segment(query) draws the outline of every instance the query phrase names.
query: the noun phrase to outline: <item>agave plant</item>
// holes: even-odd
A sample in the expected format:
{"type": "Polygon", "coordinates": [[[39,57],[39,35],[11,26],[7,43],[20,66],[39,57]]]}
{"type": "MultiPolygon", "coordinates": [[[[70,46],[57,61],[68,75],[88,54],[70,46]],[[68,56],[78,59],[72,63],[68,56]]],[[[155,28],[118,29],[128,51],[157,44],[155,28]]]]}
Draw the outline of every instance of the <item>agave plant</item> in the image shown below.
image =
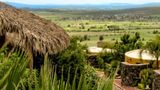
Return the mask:
{"type": "MultiPolygon", "coordinates": [[[[25,55],[18,51],[15,52],[10,54],[10,56],[8,56],[0,57],[5,60],[6,60],[6,63],[10,61],[12,61],[10,65],[9,63],[9,66],[5,67],[6,68],[3,75],[0,78],[0,89],[3,90],[112,90],[113,87],[114,73],[104,79],[98,79],[97,77],[97,82],[93,84],[92,80],[88,79],[88,76],[82,72],[80,77],[77,82],[77,74],[78,66],[77,69],[75,71],[74,76],[74,80],[73,78],[72,83],[70,83],[71,77],[70,72],[72,69],[73,68],[69,68],[67,77],[67,81],[64,80],[63,71],[66,69],[62,68],[62,70],[61,79],[57,78],[57,74],[56,72],[57,68],[51,64],[46,55],[45,59],[44,64],[41,68],[40,74],[41,75],[37,75],[37,73],[33,71],[29,71],[28,67],[27,69],[28,62],[29,57],[25,56],[25,55]],[[26,73],[28,76],[29,77],[24,77],[25,75],[26,73]]],[[[6,65],[5,63],[1,63],[0,66],[6,65]]],[[[0,75],[2,73],[0,70],[0,75]]],[[[2,68],[0,68],[1,71],[2,68]]]]}
{"type": "MultiPolygon", "coordinates": [[[[113,88],[113,82],[115,74],[113,73],[108,77],[104,79],[101,79],[97,80],[97,85],[96,83],[93,87],[92,85],[92,81],[88,81],[87,76],[84,75],[86,74],[81,74],[80,78],[78,82],[77,84],[76,82],[76,77],[77,71],[75,71],[74,78],[71,85],[71,83],[69,83],[70,79],[70,72],[71,68],[68,73],[68,77],[66,83],[63,79],[63,72],[61,78],[62,79],[58,79],[57,76],[56,72],[56,68],[52,68],[54,67],[48,63],[47,60],[46,60],[44,65],[41,70],[41,82],[40,80],[41,85],[39,85],[37,90],[112,90],[113,88]]],[[[63,69],[61,70],[63,71],[63,69]]]]}
{"type": "Polygon", "coordinates": [[[5,73],[3,77],[0,77],[0,89],[3,90],[14,90],[16,89],[18,85],[21,80],[21,76],[22,78],[24,71],[25,73],[26,67],[28,62],[27,57],[21,54],[19,53],[21,52],[16,52],[14,53],[10,56],[6,57],[0,56],[3,58],[1,58],[3,62],[4,60],[9,61],[7,62],[1,63],[1,67],[2,66],[4,67],[0,68],[2,70],[6,69],[5,70],[7,71],[2,71],[5,73]],[[7,64],[9,62],[11,62],[11,64],[8,64],[9,65],[11,66],[7,66],[7,64]]]}

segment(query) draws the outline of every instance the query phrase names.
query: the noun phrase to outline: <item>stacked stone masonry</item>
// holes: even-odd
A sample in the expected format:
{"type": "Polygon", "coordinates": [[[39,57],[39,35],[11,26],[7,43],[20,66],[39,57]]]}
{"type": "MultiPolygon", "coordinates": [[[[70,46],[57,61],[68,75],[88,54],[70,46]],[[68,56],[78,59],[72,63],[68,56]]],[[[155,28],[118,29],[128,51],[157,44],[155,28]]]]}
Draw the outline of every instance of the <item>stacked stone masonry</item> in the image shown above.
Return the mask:
{"type": "Polygon", "coordinates": [[[138,82],[140,82],[139,74],[141,71],[142,70],[147,68],[148,66],[148,64],[130,64],[126,62],[122,62],[121,65],[121,71],[122,85],[129,86],[137,86],[138,84],[138,82]]]}

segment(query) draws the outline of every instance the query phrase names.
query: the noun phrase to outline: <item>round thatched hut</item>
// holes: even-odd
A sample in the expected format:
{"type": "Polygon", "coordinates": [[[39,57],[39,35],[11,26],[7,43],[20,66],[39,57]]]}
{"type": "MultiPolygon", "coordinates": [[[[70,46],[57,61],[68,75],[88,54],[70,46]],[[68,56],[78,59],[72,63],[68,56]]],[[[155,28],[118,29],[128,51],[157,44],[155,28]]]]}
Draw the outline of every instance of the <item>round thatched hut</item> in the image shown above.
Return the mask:
{"type": "MultiPolygon", "coordinates": [[[[41,55],[45,55],[47,53],[51,55],[61,51],[66,48],[69,44],[69,37],[65,31],[60,27],[50,21],[44,19],[31,13],[24,10],[17,9],[11,6],[4,3],[0,2],[0,47],[2,47],[5,43],[9,44],[14,47],[17,47],[24,51],[28,50],[32,55],[36,57],[37,54],[41,55]]],[[[34,60],[34,57],[33,58],[34,60]]]]}

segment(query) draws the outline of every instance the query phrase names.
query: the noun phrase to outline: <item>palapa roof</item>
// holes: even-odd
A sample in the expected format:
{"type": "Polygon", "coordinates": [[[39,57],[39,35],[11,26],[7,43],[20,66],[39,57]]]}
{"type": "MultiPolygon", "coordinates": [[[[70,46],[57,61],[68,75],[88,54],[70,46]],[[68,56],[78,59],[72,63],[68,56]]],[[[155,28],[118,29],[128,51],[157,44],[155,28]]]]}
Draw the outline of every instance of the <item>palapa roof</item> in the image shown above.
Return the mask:
{"type": "Polygon", "coordinates": [[[17,9],[11,6],[4,3],[0,2],[0,36],[4,36],[6,37],[6,41],[10,43],[14,46],[17,46],[25,50],[28,49],[32,51],[32,53],[37,52],[44,54],[46,53],[53,54],[54,54],[66,48],[69,44],[69,37],[65,31],[60,27],[50,21],[44,19],[31,13],[24,10],[17,9]]]}

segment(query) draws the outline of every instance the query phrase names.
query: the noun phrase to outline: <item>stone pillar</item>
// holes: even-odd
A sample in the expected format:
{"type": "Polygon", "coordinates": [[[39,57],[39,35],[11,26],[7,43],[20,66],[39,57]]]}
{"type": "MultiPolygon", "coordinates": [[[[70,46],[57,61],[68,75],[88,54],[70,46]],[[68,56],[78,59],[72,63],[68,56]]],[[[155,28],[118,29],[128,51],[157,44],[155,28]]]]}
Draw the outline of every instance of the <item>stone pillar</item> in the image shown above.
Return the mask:
{"type": "Polygon", "coordinates": [[[121,65],[121,71],[122,85],[129,86],[137,86],[140,81],[139,72],[140,74],[141,70],[146,69],[148,66],[148,64],[131,64],[126,62],[122,62],[121,65]]]}
{"type": "Polygon", "coordinates": [[[154,73],[154,77],[152,85],[152,90],[160,90],[160,70],[155,70],[154,73]]]}

